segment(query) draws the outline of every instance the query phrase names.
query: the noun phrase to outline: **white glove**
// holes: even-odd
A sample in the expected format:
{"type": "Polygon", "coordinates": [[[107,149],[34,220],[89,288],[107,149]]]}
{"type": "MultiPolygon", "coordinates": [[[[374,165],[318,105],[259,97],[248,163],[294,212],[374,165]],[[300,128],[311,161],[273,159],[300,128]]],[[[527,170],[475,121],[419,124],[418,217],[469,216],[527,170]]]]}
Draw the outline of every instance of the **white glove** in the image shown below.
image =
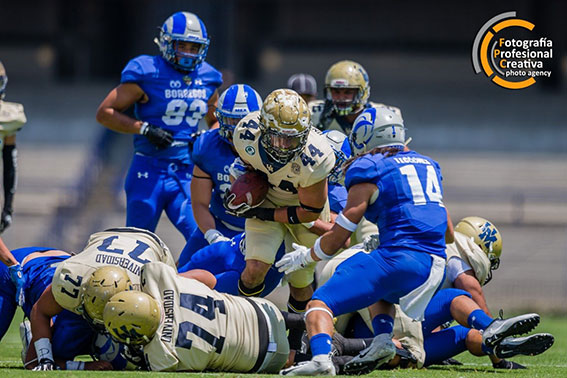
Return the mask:
{"type": "Polygon", "coordinates": [[[286,275],[295,271],[303,268],[314,261],[311,255],[311,248],[310,248],[294,243],[292,245],[293,251],[284,255],[280,260],[275,263],[275,265],[278,269],[279,272],[284,272],[286,275]]]}
{"type": "Polygon", "coordinates": [[[380,244],[379,235],[380,234],[371,234],[373,235],[366,236],[363,241],[363,246],[366,251],[370,252],[378,248],[380,244]]]}
{"type": "Polygon", "coordinates": [[[229,174],[235,178],[236,179],[237,179],[247,171],[247,165],[238,157],[237,157],[230,166],[229,169],[229,174]]]}
{"type": "Polygon", "coordinates": [[[36,371],[50,370],[54,370],[58,369],[54,362],[51,344],[50,339],[46,338],[40,338],[33,343],[35,347],[37,356],[38,364],[33,370],[36,371]]]}
{"type": "Polygon", "coordinates": [[[230,239],[224,236],[222,233],[215,229],[208,229],[204,235],[204,236],[208,243],[211,244],[218,242],[225,241],[230,241],[230,239]]]}

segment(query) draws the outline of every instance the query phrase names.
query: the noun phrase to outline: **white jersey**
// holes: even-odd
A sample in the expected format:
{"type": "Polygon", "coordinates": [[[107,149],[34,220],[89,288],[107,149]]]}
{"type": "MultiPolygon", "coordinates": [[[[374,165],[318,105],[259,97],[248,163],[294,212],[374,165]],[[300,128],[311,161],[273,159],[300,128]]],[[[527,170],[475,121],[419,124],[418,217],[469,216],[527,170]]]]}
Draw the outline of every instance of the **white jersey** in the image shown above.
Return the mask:
{"type": "Polygon", "coordinates": [[[23,105],[18,103],[8,102],[0,100],[0,149],[1,149],[5,137],[10,136],[14,134],[21,129],[27,120],[24,111],[23,105]]]}
{"type": "Polygon", "coordinates": [[[333,151],[326,139],[318,130],[312,128],[308,136],[304,151],[284,166],[278,169],[273,165],[265,161],[261,155],[259,120],[260,112],[256,111],[251,113],[241,120],[235,129],[233,139],[236,150],[241,159],[257,170],[265,173],[268,177],[270,188],[268,192],[267,199],[277,206],[299,206],[297,191],[299,187],[305,188],[315,184],[325,179],[335,165],[335,156],[333,151]]]}
{"type": "Polygon", "coordinates": [[[111,229],[91,235],[87,244],[83,251],[59,264],[53,277],[52,290],[55,299],[63,308],[78,314],[82,314],[82,293],[87,280],[95,269],[104,266],[114,265],[124,268],[134,287],[139,290],[141,269],[145,263],[158,261],[163,262],[175,268],[175,263],[170,251],[157,235],[150,231],[129,227],[111,229]]]}
{"type": "MultiPolygon", "coordinates": [[[[264,299],[239,297],[217,292],[197,280],[178,276],[176,270],[161,263],[149,263],[142,270],[142,291],[156,299],[163,313],[162,321],[150,343],[144,346],[144,356],[151,371],[203,371],[207,370],[241,372],[246,373],[260,370],[268,356],[266,342],[262,351],[260,323],[267,324],[272,332],[279,332],[279,344],[287,344],[282,316],[276,306],[264,299]],[[277,321],[270,324],[267,312],[272,313],[277,321]]],[[[283,365],[289,351],[288,345],[284,357],[278,365],[271,368],[269,372],[277,372],[283,365]]]]}
{"type": "MultiPolygon", "coordinates": [[[[317,100],[309,103],[309,106],[311,113],[312,124],[320,130],[336,130],[341,132],[348,136],[352,129],[353,124],[349,122],[343,117],[338,116],[334,113],[331,105],[324,100],[317,100]]],[[[382,108],[386,108],[401,116],[401,112],[399,108],[379,103],[369,102],[369,107],[382,108]]]]}
{"type": "MultiPolygon", "coordinates": [[[[446,248],[447,260],[448,261],[452,258],[460,258],[473,269],[475,276],[481,285],[484,285],[490,273],[490,260],[486,254],[478,245],[474,243],[473,239],[459,232],[454,232],[455,243],[447,244],[446,248]]],[[[453,282],[446,276],[441,288],[444,289],[453,287],[453,282]]]]}

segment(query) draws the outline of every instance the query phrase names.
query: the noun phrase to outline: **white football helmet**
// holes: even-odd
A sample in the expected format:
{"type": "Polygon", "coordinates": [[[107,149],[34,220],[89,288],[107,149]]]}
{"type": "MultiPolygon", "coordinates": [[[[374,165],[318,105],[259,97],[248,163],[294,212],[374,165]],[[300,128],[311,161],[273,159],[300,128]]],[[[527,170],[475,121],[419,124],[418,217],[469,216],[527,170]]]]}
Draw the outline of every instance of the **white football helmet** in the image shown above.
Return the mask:
{"type": "Polygon", "coordinates": [[[208,37],[205,25],[195,14],[187,12],[177,12],[167,18],[160,29],[159,40],[155,40],[159,47],[163,58],[165,59],[176,68],[185,71],[192,71],[205,60],[210,41],[208,37]],[[177,41],[196,43],[200,45],[199,51],[195,54],[177,50],[177,41]]]}
{"type": "Polygon", "coordinates": [[[401,116],[388,109],[383,107],[377,108],[372,107],[364,110],[355,120],[351,134],[349,138],[351,148],[353,155],[359,155],[370,151],[376,148],[389,147],[395,147],[401,150],[405,147],[405,128],[401,116]]]}
{"type": "Polygon", "coordinates": [[[124,291],[115,295],[109,300],[105,306],[103,314],[104,323],[107,330],[116,341],[130,345],[144,345],[150,342],[159,327],[161,320],[161,311],[158,302],[148,294],[138,291],[124,291]]]}
{"type": "Polygon", "coordinates": [[[239,121],[251,112],[260,110],[262,103],[262,99],[258,93],[251,87],[245,84],[234,84],[224,91],[219,98],[217,108],[215,114],[219,122],[219,135],[228,142],[232,144],[232,136],[235,128],[239,121]]]}

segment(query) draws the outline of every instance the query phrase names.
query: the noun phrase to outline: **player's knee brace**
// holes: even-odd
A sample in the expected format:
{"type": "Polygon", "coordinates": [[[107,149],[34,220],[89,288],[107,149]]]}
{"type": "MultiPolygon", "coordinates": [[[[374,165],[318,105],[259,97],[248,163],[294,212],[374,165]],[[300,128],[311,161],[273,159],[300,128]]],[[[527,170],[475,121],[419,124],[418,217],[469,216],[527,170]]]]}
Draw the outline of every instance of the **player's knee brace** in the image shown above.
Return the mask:
{"type": "Polygon", "coordinates": [[[246,287],[242,281],[241,277],[238,282],[238,288],[239,294],[248,297],[254,296],[258,296],[261,294],[265,287],[265,282],[263,282],[255,287],[251,288],[246,287]]]}

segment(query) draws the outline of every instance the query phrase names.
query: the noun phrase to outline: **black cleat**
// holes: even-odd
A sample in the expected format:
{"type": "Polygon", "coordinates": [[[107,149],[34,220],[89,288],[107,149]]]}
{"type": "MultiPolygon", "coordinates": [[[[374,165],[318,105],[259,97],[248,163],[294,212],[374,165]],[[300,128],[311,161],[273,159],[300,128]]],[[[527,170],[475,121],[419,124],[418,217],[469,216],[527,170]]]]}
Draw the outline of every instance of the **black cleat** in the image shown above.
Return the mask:
{"type": "Polygon", "coordinates": [[[532,356],[541,354],[552,346],[554,342],[554,338],[551,334],[545,333],[541,333],[517,338],[511,337],[504,338],[501,342],[494,347],[494,351],[497,357],[502,358],[509,358],[518,355],[518,354],[532,356]]]}
{"type": "Polygon", "coordinates": [[[512,370],[521,369],[526,369],[526,367],[518,363],[512,361],[508,361],[504,359],[497,363],[493,363],[493,368],[498,369],[512,370]]]}
{"type": "Polygon", "coordinates": [[[523,334],[531,331],[540,323],[540,315],[533,313],[531,314],[526,314],[506,319],[496,319],[483,331],[482,338],[485,345],[489,347],[493,347],[500,341],[506,337],[510,336],[523,334]]]}

